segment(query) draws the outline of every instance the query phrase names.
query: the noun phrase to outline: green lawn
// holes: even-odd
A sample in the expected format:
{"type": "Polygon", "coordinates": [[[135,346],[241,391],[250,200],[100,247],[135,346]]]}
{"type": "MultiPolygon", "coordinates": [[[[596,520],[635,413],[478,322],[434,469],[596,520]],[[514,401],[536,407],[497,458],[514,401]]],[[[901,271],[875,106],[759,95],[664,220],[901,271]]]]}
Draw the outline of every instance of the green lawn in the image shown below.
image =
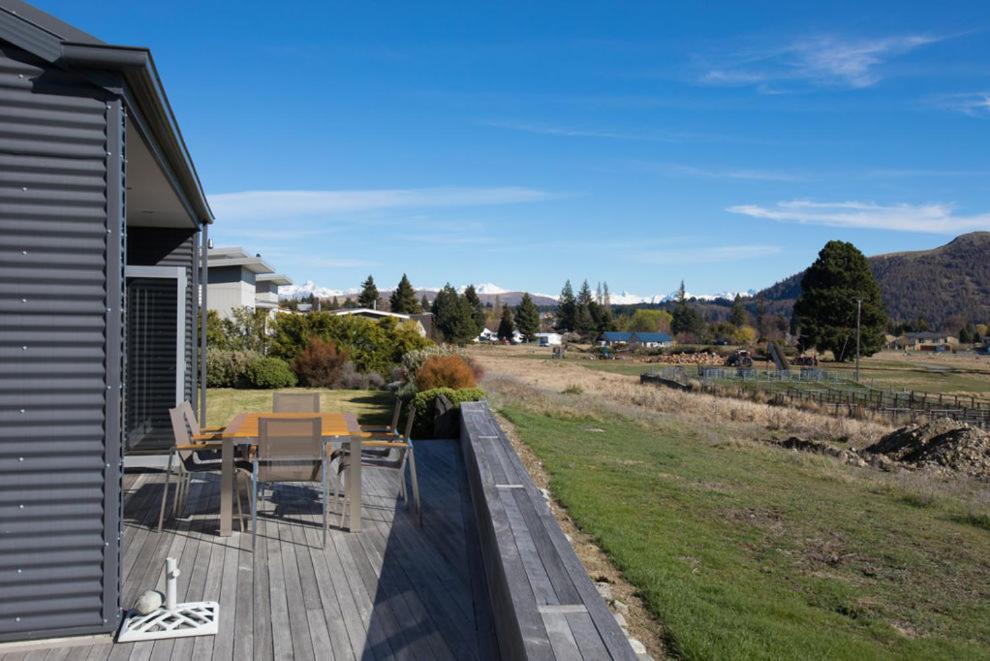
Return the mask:
{"type": "Polygon", "coordinates": [[[522,402],[510,402],[502,411],[544,462],[554,494],[632,582],[665,629],[671,653],[691,659],[758,658],[763,659],[990,658],[990,514],[985,489],[980,503],[939,490],[930,492],[874,470],[848,467],[821,457],[798,454],[731,438],[732,426],[692,428],[664,421],[649,429],[615,416],[588,421],[528,411],[522,402]]]}
{"type": "MultiPolygon", "coordinates": [[[[321,396],[321,410],[351,412],[357,413],[360,424],[373,425],[386,424],[390,421],[391,409],[395,397],[390,393],[377,390],[339,390],[319,389],[321,396]]],[[[238,413],[248,411],[271,411],[273,390],[221,389],[208,389],[207,394],[207,425],[225,425],[238,413]]],[[[283,390],[293,392],[313,392],[314,389],[295,388],[283,390]]]]}

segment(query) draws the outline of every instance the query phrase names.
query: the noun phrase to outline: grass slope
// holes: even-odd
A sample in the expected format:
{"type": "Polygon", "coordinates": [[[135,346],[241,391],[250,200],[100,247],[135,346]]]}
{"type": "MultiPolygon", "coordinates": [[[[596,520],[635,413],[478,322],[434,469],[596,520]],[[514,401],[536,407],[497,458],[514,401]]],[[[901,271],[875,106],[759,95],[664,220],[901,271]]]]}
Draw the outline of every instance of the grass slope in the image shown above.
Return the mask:
{"type": "Polygon", "coordinates": [[[665,625],[672,653],[691,659],[740,658],[990,658],[990,532],[985,503],[975,506],[946,496],[928,497],[902,487],[893,477],[837,464],[830,460],[727,439],[725,430],[694,428],[677,422],[649,428],[618,418],[580,419],[529,410],[511,401],[502,411],[546,465],[554,494],[584,530],[590,533],[639,591],[655,616],[665,625]]]}

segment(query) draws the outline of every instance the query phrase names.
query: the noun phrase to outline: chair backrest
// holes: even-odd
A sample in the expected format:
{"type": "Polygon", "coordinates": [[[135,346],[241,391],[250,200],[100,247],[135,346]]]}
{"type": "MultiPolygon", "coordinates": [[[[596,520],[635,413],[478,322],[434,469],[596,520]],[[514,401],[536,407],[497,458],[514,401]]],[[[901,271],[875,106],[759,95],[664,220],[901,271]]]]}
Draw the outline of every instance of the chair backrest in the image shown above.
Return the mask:
{"type": "Polygon", "coordinates": [[[321,477],[321,463],[324,457],[324,446],[321,427],[322,421],[320,417],[287,419],[261,417],[258,421],[259,426],[258,449],[258,479],[265,482],[284,481],[319,481],[321,477]]]}
{"type": "Polygon", "coordinates": [[[187,400],[185,400],[176,407],[181,410],[191,433],[191,434],[196,435],[200,433],[200,428],[191,403],[187,400]]]}
{"type": "Polygon", "coordinates": [[[406,442],[411,442],[411,433],[415,419],[416,412],[415,408],[410,405],[408,409],[407,417],[403,435],[402,436],[406,442]]]}
{"type": "Polygon", "coordinates": [[[277,413],[316,413],[320,412],[320,395],[318,392],[314,393],[291,393],[277,392],[273,394],[273,411],[277,413]]]}
{"type": "Polygon", "coordinates": [[[196,433],[190,426],[183,407],[180,403],[177,407],[168,409],[173,433],[174,448],[184,462],[191,458],[193,454],[193,450],[181,448],[191,445],[191,434],[196,433]]]}
{"type": "Polygon", "coordinates": [[[398,429],[400,420],[402,405],[402,399],[397,396],[395,403],[391,423],[388,428],[391,433],[398,433],[398,429]]]}

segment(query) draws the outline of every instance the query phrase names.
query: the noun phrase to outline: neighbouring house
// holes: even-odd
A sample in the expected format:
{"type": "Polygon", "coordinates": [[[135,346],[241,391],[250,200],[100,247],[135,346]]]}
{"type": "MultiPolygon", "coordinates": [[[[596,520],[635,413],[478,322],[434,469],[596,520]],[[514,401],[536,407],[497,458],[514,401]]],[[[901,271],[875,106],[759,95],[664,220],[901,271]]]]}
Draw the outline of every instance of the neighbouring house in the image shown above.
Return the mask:
{"type": "Polygon", "coordinates": [[[392,318],[401,321],[406,321],[414,323],[418,332],[422,337],[426,337],[427,333],[426,329],[421,321],[417,319],[413,319],[411,315],[400,313],[395,313],[369,308],[352,308],[335,310],[331,313],[338,316],[358,316],[376,320],[387,318],[392,318]]]}
{"type": "Polygon", "coordinates": [[[242,247],[219,247],[208,250],[209,270],[207,285],[208,295],[208,310],[214,310],[223,318],[231,318],[234,310],[242,307],[255,309],[258,295],[258,276],[263,275],[275,274],[275,270],[258,255],[249,255],[242,247]]]}
{"type": "Polygon", "coordinates": [[[199,283],[207,281],[207,228],[214,218],[149,49],[107,44],[19,0],[0,0],[0,172],[3,180],[0,232],[4,359],[0,379],[0,546],[0,642],[112,633],[121,624],[122,471],[126,454],[171,448],[168,408],[186,399],[205,405],[205,335],[199,327],[199,283]]]}
{"type": "Polygon", "coordinates": [[[539,346],[558,346],[562,345],[562,335],[555,332],[543,332],[539,333],[535,333],[535,337],[539,346]]]}
{"type": "Polygon", "coordinates": [[[490,343],[498,341],[498,336],[496,332],[491,330],[487,328],[483,328],[483,329],[479,335],[475,340],[477,342],[488,342],[490,343]]]}
{"type": "Polygon", "coordinates": [[[278,288],[281,286],[287,286],[292,284],[292,280],[283,274],[273,273],[266,273],[264,274],[258,274],[255,279],[256,284],[254,305],[256,309],[265,309],[275,311],[279,306],[279,299],[278,288]]]}
{"type": "Polygon", "coordinates": [[[959,342],[957,338],[946,333],[930,332],[912,332],[901,335],[888,344],[889,348],[932,352],[952,350],[958,347],[959,342]]]}
{"type": "Polygon", "coordinates": [[[659,348],[672,346],[673,342],[672,336],[666,333],[658,332],[630,332],[609,331],[602,333],[598,345],[612,348],[613,347],[626,346],[634,348],[659,348]]]}
{"type": "Polygon", "coordinates": [[[667,333],[659,332],[637,332],[632,333],[627,343],[632,347],[655,348],[660,348],[672,346],[673,342],[673,337],[667,333]]]}
{"type": "Polygon", "coordinates": [[[613,331],[607,331],[602,333],[601,337],[599,339],[599,346],[614,347],[628,344],[633,333],[629,332],[613,331]]]}

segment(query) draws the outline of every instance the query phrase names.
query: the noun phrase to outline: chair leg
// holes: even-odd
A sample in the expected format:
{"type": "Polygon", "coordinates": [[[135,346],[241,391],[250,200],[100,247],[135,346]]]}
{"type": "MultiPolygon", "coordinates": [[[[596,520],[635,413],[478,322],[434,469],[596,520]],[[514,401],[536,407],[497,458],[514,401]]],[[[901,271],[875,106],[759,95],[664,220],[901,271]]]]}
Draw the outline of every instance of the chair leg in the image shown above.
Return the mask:
{"type": "Polygon", "coordinates": [[[422,513],[419,489],[415,463],[414,451],[411,446],[408,450],[408,460],[410,471],[413,495],[415,503],[417,521],[420,526],[422,525],[422,513]]]}
{"type": "Polygon", "coordinates": [[[235,471],[233,490],[234,491],[233,495],[236,501],[238,515],[238,519],[240,523],[241,532],[246,531],[242,505],[242,492],[240,475],[235,471]]]}
{"type": "Polygon", "coordinates": [[[329,471],[326,459],[321,460],[322,470],[323,504],[323,529],[322,544],[325,549],[328,527],[328,506],[329,502],[328,483],[328,471],[329,471]]]}
{"type": "Polygon", "coordinates": [[[407,463],[407,453],[403,453],[403,455],[398,472],[399,478],[399,491],[398,495],[400,499],[404,501],[408,510],[410,503],[406,489],[405,474],[405,470],[407,463]]]}
{"type": "Polygon", "coordinates": [[[258,495],[257,472],[258,470],[256,461],[252,475],[252,492],[251,505],[252,527],[252,552],[254,551],[256,546],[257,522],[257,501],[258,495]]]}
{"type": "Polygon", "coordinates": [[[340,474],[342,485],[343,486],[342,495],[337,499],[341,501],[340,522],[340,527],[343,528],[345,524],[346,510],[347,512],[348,494],[347,486],[349,479],[349,471],[346,465],[344,469],[340,474]]]}
{"type": "Polygon", "coordinates": [[[164,514],[168,493],[168,489],[172,472],[172,465],[175,454],[173,451],[170,455],[166,474],[166,478],[163,489],[157,531],[161,533],[163,526],[164,514]]]}

